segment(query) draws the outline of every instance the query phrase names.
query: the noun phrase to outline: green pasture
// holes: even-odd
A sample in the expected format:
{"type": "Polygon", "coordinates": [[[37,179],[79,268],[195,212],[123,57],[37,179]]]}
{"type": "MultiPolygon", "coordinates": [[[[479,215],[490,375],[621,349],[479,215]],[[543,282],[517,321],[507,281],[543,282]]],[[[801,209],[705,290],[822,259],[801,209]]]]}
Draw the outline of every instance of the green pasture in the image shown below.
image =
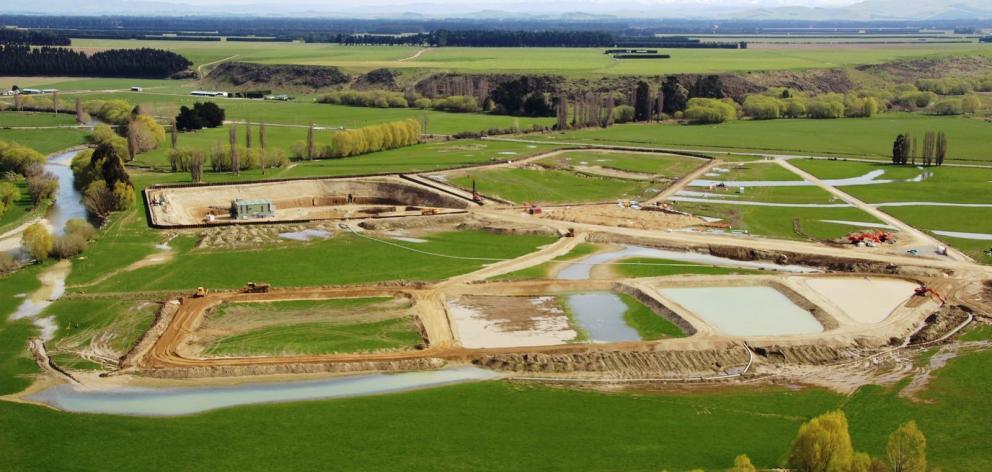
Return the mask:
{"type": "Polygon", "coordinates": [[[471,188],[474,180],[480,193],[516,202],[568,203],[601,202],[619,199],[642,199],[649,198],[655,194],[647,191],[657,185],[647,181],[637,181],[586,175],[569,171],[551,170],[538,170],[518,168],[502,168],[486,170],[471,171],[464,175],[449,179],[453,183],[464,188],[471,188]]]}
{"type": "Polygon", "coordinates": [[[897,202],[992,203],[992,168],[974,168],[946,166],[921,168],[911,165],[902,165],[898,166],[887,163],[871,163],[863,162],[797,159],[789,162],[821,179],[843,179],[861,176],[873,171],[881,170],[885,172],[876,179],[890,179],[898,182],[879,184],[842,186],[842,190],[863,201],[870,203],[897,202]],[[919,181],[910,181],[920,177],[924,177],[919,181]]]}
{"type": "Polygon", "coordinates": [[[992,456],[982,442],[990,433],[988,422],[975,420],[992,415],[989,404],[973,400],[992,394],[992,382],[983,374],[992,363],[992,352],[965,353],[934,374],[920,402],[897,395],[905,383],[889,387],[866,387],[849,396],[814,388],[730,387],[709,390],[609,393],[486,382],[359,398],[240,407],[175,418],[148,418],[65,413],[31,405],[0,402],[0,440],[8,452],[0,457],[0,468],[13,471],[47,469],[113,469],[172,470],[172,457],[183,456],[186,470],[269,470],[276,468],[314,469],[334,464],[361,470],[480,470],[498,463],[501,470],[567,469],[648,471],[728,468],[736,454],[747,453],[761,469],[783,466],[790,442],[803,421],[838,407],[847,413],[855,448],[882,457],[888,433],[905,421],[915,419],[927,437],[929,466],[946,470],[982,470],[992,467],[992,456]],[[431,434],[410,434],[410,424],[431,424],[431,434]],[[53,454],[42,444],[57,444],[61,454],[53,454]],[[106,443],[116,444],[112,454],[107,453],[106,443]],[[222,435],[203,432],[225,430],[222,435]]]}
{"type": "Polygon", "coordinates": [[[625,321],[631,328],[635,329],[643,340],[651,341],[668,338],[678,338],[685,337],[685,333],[677,326],[670,321],[660,316],[648,307],[629,295],[625,294],[618,294],[618,298],[628,307],[623,316],[625,321]]]}
{"type": "Polygon", "coordinates": [[[556,167],[594,166],[629,172],[652,174],[663,177],[676,179],[687,174],[706,163],[704,159],[668,154],[645,154],[599,151],[571,151],[542,159],[537,162],[545,166],[556,167]]]}
{"type": "Polygon", "coordinates": [[[208,347],[206,354],[215,356],[236,355],[300,355],[368,352],[388,350],[413,349],[419,343],[423,342],[413,318],[404,317],[364,323],[302,323],[264,328],[221,338],[208,347]]]}
{"type": "Polygon", "coordinates": [[[166,49],[182,54],[199,66],[226,60],[272,64],[299,64],[337,66],[351,72],[364,72],[381,67],[434,71],[477,72],[521,72],[558,74],[570,76],[609,75],[660,75],[678,73],[712,73],[742,71],[829,68],[885,62],[900,58],[909,58],[939,54],[989,54],[988,49],[976,44],[956,44],[884,45],[854,49],[837,48],[830,45],[820,45],[799,49],[661,49],[660,53],[672,55],[670,59],[648,60],[615,60],[603,53],[604,48],[465,48],[459,47],[427,48],[417,57],[413,57],[421,48],[406,46],[346,46],[334,44],[268,43],[114,40],[73,39],[74,48],[93,51],[108,48],[131,48],[146,47],[166,49]]]}
{"type": "Polygon", "coordinates": [[[90,288],[88,292],[122,292],[152,290],[190,290],[200,286],[215,288],[237,288],[249,281],[264,280],[276,286],[313,286],[375,282],[392,280],[433,281],[479,269],[486,261],[454,259],[404,250],[396,245],[416,244],[414,249],[450,256],[468,256],[505,259],[519,257],[553,240],[547,236],[505,236],[479,231],[463,231],[426,236],[427,244],[393,242],[389,245],[341,232],[327,241],[283,245],[258,249],[199,249],[178,247],[176,257],[170,262],[115,276],[90,288]]]}
{"type": "Polygon", "coordinates": [[[70,126],[76,124],[75,115],[63,113],[56,114],[52,112],[26,112],[4,111],[0,113],[0,128],[11,127],[27,127],[70,126]]]}
{"type": "Polygon", "coordinates": [[[745,230],[753,235],[796,240],[831,240],[843,237],[859,228],[855,226],[827,223],[821,220],[835,220],[879,223],[875,218],[855,208],[798,208],[738,205],[714,203],[699,203],[677,202],[676,208],[698,215],[722,218],[731,225],[733,230],[745,230]]]}
{"type": "Polygon", "coordinates": [[[0,140],[17,143],[31,148],[46,155],[85,143],[90,130],[74,128],[60,128],[58,129],[0,129],[0,140]]]}
{"type": "Polygon", "coordinates": [[[944,131],[948,138],[948,160],[967,162],[987,162],[992,161],[987,145],[987,137],[992,130],[992,123],[980,119],[967,117],[943,117],[914,113],[891,112],[868,118],[848,118],[829,120],[799,119],[765,120],[737,120],[714,125],[644,124],[624,124],[605,129],[595,128],[545,136],[541,139],[597,144],[621,144],[652,147],[677,147],[791,154],[819,154],[866,157],[883,160],[891,159],[892,144],[898,133],[914,133],[921,140],[926,131],[944,131]]]}

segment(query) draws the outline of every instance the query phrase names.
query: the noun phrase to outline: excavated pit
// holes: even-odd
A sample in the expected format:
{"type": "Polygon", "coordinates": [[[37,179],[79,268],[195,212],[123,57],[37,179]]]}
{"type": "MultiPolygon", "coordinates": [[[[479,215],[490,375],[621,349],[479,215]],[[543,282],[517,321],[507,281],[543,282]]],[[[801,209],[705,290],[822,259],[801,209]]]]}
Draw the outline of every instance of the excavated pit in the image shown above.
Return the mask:
{"type": "Polygon", "coordinates": [[[464,212],[471,202],[461,198],[391,177],[341,179],[331,178],[257,182],[234,184],[187,186],[157,186],[146,189],[145,196],[152,225],[159,228],[170,228],[235,224],[295,222],[343,219],[385,218],[452,214],[464,212]],[[230,215],[231,202],[236,199],[253,200],[268,200],[276,207],[274,216],[237,220],[230,215]]]}

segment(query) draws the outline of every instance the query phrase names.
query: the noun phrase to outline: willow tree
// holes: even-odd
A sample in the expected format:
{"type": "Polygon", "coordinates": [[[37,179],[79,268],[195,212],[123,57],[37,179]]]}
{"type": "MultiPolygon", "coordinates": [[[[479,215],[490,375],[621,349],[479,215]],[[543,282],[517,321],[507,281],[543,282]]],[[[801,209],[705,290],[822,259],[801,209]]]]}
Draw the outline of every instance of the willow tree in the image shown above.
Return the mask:
{"type": "Polygon", "coordinates": [[[306,145],[306,154],[308,160],[312,160],[314,155],[315,148],[314,135],[314,130],[315,126],[314,123],[311,123],[308,129],[306,145]]]}

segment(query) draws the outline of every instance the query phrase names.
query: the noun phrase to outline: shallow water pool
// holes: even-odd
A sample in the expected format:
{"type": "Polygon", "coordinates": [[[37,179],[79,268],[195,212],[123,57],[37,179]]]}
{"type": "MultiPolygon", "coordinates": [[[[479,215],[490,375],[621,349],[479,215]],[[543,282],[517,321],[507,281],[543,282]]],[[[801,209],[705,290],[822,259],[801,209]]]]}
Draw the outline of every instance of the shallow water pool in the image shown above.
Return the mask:
{"type": "Polygon", "coordinates": [[[760,336],[810,334],[822,332],[824,328],[808,311],[798,306],[776,289],[764,286],[664,288],[658,290],[665,297],[684,307],[726,334],[738,336],[760,336]]]}

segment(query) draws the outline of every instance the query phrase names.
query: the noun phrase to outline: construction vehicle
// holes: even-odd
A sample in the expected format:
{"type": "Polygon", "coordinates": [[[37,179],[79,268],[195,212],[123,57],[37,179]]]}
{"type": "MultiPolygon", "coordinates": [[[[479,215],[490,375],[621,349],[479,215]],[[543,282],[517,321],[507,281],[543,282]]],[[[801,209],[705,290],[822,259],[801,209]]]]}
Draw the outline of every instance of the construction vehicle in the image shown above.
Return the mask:
{"type": "Polygon", "coordinates": [[[248,282],[245,287],[242,288],[241,293],[267,293],[271,287],[271,285],[267,283],[261,282],[263,283],[248,282]]]}
{"type": "Polygon", "coordinates": [[[524,206],[526,212],[531,215],[541,214],[543,212],[542,211],[541,207],[535,204],[527,203],[525,203],[524,206]]]}
{"type": "Polygon", "coordinates": [[[931,288],[928,287],[924,284],[922,284],[914,290],[914,296],[932,297],[940,301],[942,305],[946,304],[946,299],[939,293],[931,288]]]}
{"type": "Polygon", "coordinates": [[[473,178],[472,185],[472,201],[480,205],[484,204],[483,203],[483,199],[482,198],[477,191],[476,184],[476,182],[473,178]]]}
{"type": "Polygon", "coordinates": [[[197,287],[197,288],[194,294],[193,293],[193,298],[200,298],[204,297],[209,293],[208,289],[207,289],[203,287],[197,287]]]}
{"type": "Polygon", "coordinates": [[[895,238],[893,233],[880,230],[870,230],[868,231],[851,233],[848,237],[849,243],[857,245],[865,245],[871,247],[878,244],[889,242],[894,242],[895,238]]]}
{"type": "Polygon", "coordinates": [[[569,238],[575,237],[575,232],[574,228],[568,228],[564,235],[564,237],[569,238]]]}
{"type": "Polygon", "coordinates": [[[438,213],[438,209],[434,208],[423,208],[425,209],[421,209],[421,215],[424,216],[433,215],[437,215],[438,213]]]}

